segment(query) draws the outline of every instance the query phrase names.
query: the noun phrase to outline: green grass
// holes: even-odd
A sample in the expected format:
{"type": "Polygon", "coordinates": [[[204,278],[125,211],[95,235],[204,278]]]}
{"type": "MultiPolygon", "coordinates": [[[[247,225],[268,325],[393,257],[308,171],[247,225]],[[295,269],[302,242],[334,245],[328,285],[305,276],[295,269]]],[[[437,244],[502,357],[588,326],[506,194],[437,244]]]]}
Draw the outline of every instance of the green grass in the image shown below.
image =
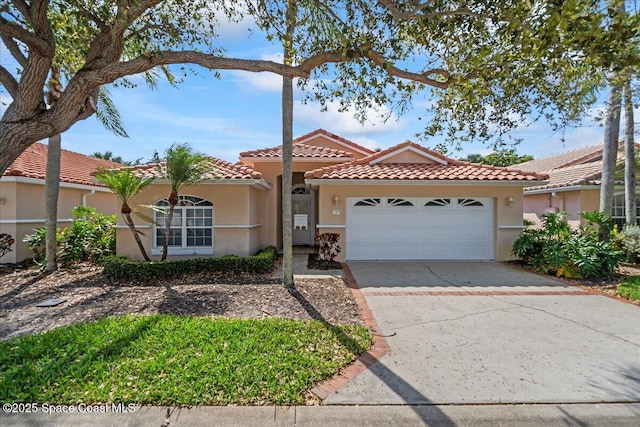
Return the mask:
{"type": "Polygon", "coordinates": [[[630,278],[626,281],[619,285],[617,289],[617,294],[622,297],[627,299],[636,301],[640,301],[640,276],[636,276],[630,278]]]}
{"type": "Polygon", "coordinates": [[[328,327],[317,321],[296,321],[285,319],[216,319],[167,315],[106,317],[95,322],[78,324],[35,335],[17,338],[0,344],[0,402],[32,402],[66,404],[83,403],[131,403],[169,405],[266,404],[299,404],[305,401],[305,391],[317,381],[332,376],[370,346],[371,338],[367,329],[359,325],[328,327]]]}

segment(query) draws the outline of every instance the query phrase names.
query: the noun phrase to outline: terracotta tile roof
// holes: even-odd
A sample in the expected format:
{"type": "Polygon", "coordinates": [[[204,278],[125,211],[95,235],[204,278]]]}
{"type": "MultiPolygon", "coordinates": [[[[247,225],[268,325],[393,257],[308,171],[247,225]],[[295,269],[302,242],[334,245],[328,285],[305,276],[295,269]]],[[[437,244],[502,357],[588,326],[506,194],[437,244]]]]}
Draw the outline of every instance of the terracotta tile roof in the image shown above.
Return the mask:
{"type": "MultiPolygon", "coordinates": [[[[352,160],[354,157],[351,152],[324,147],[297,143],[293,144],[293,158],[323,158],[344,159],[344,161],[352,160]]],[[[268,158],[278,158],[282,157],[282,146],[276,146],[278,147],[267,148],[239,153],[241,158],[249,158],[247,157],[268,158]]]]}
{"type": "MultiPolygon", "coordinates": [[[[235,179],[262,179],[262,174],[243,163],[239,162],[235,164],[222,160],[216,158],[210,157],[210,170],[203,175],[203,179],[207,180],[226,179],[232,180],[235,179]]],[[[147,164],[128,167],[133,169],[137,175],[145,177],[160,177],[161,174],[157,164],[147,164]]],[[[161,163],[159,167],[164,168],[165,163],[161,163]]]]}
{"type": "MultiPolygon", "coordinates": [[[[91,174],[96,171],[98,167],[111,168],[115,168],[122,167],[122,164],[86,156],[82,154],[62,149],[61,152],[61,163],[60,182],[97,186],[103,186],[94,180],[91,174]]],[[[16,176],[40,179],[45,179],[48,147],[46,144],[38,143],[34,143],[25,150],[9,167],[5,172],[3,176],[16,176]]]]}
{"type": "Polygon", "coordinates": [[[414,143],[408,141],[406,142],[358,160],[351,162],[317,169],[306,173],[304,178],[311,179],[357,179],[380,180],[458,180],[481,181],[543,181],[548,175],[514,169],[458,161],[454,160],[414,143]],[[433,158],[441,159],[446,163],[376,163],[375,160],[402,150],[409,147],[414,148],[433,158]]]}
{"type": "Polygon", "coordinates": [[[374,150],[372,150],[340,136],[329,132],[323,129],[318,129],[294,139],[293,143],[295,144],[301,142],[306,141],[311,138],[317,135],[323,135],[329,138],[337,140],[348,146],[350,146],[357,150],[365,153],[370,154],[374,153],[374,150]]]}
{"type": "Polygon", "coordinates": [[[525,188],[524,191],[527,192],[535,190],[547,189],[588,184],[598,184],[602,173],[601,162],[592,162],[590,163],[580,164],[563,168],[554,169],[548,172],[549,177],[548,184],[533,187],[525,188]]]}
{"type": "Polygon", "coordinates": [[[515,165],[516,168],[538,172],[547,172],[556,169],[579,164],[581,163],[597,161],[601,158],[603,147],[602,145],[595,145],[543,158],[531,160],[531,161],[515,165]]]}

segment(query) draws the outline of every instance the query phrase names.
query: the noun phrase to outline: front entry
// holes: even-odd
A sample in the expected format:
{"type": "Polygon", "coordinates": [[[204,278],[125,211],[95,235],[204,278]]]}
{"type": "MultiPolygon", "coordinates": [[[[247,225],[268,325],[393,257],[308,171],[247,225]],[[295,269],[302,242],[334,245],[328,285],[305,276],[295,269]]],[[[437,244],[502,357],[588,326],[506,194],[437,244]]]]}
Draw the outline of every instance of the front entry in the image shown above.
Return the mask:
{"type": "Polygon", "coordinates": [[[293,226],[292,237],[293,245],[312,245],[315,227],[314,208],[314,195],[303,185],[298,185],[293,188],[292,195],[293,226]]]}

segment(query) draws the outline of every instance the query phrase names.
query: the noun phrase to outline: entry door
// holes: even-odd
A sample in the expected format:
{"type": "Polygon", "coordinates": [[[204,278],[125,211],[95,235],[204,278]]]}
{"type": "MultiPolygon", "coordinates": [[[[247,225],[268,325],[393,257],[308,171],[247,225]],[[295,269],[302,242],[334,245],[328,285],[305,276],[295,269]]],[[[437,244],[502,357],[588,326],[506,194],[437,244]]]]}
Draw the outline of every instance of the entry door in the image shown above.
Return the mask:
{"type": "Polygon", "coordinates": [[[312,194],[306,193],[308,194],[292,194],[293,226],[292,237],[293,245],[309,245],[313,244],[314,215],[313,198],[312,194]]]}

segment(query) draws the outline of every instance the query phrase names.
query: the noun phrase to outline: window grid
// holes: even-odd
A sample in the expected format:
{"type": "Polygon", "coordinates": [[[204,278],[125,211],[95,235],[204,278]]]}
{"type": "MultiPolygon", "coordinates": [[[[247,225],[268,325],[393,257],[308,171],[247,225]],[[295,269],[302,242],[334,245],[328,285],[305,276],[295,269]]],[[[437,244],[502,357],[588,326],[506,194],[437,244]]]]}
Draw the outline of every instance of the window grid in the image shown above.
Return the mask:
{"type": "MultiPolygon", "coordinates": [[[[168,246],[176,248],[209,247],[213,247],[213,211],[211,202],[194,196],[180,196],[180,200],[178,204],[175,208],[169,233],[168,246]]],[[[161,247],[164,243],[165,228],[168,209],[165,209],[167,212],[155,211],[156,229],[156,247],[161,247]]],[[[166,199],[162,199],[154,205],[167,208],[169,204],[166,199]]]]}
{"type": "MultiPolygon", "coordinates": [[[[622,229],[626,223],[626,217],[625,198],[624,194],[619,194],[614,196],[613,201],[611,215],[612,221],[614,225],[617,225],[618,229],[622,229]]],[[[640,225],[640,197],[636,196],[636,225],[640,225]]]]}

